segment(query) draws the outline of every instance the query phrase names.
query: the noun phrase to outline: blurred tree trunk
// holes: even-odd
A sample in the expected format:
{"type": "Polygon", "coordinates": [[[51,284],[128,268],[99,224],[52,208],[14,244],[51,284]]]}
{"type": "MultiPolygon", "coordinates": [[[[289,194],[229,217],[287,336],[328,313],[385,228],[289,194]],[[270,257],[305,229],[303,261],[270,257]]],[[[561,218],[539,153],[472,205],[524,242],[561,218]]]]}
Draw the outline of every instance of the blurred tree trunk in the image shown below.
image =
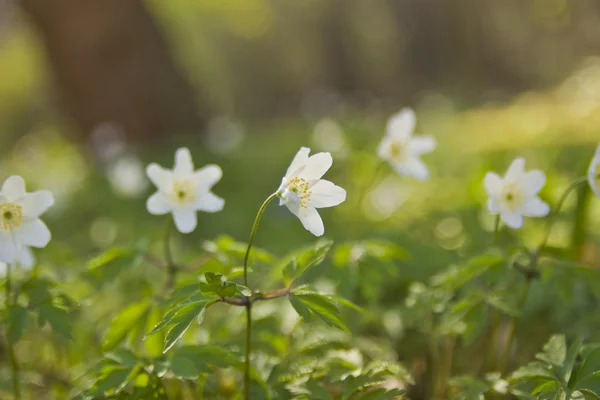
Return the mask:
{"type": "Polygon", "coordinates": [[[179,73],[170,55],[160,29],[147,10],[142,0],[21,0],[22,5],[36,26],[46,46],[59,94],[68,112],[78,125],[83,135],[89,134],[98,124],[106,122],[116,123],[123,129],[127,137],[134,139],[147,138],[184,131],[193,131],[200,128],[201,123],[192,88],[179,73]]]}

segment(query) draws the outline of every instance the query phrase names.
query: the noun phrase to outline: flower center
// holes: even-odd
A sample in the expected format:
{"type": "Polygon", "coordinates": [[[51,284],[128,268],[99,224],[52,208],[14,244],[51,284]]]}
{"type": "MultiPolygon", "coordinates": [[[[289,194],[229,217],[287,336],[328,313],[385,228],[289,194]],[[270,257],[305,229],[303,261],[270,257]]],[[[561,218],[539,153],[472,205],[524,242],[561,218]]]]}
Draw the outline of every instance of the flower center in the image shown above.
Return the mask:
{"type": "Polygon", "coordinates": [[[527,196],[523,192],[522,188],[517,185],[513,184],[506,184],[502,191],[501,196],[501,200],[505,208],[513,212],[517,211],[523,206],[527,196]]]}
{"type": "Polygon", "coordinates": [[[308,202],[312,193],[309,189],[310,185],[309,182],[302,178],[294,177],[288,182],[287,186],[287,190],[295,194],[299,198],[301,207],[307,207],[308,202]]]}
{"type": "Polygon", "coordinates": [[[0,204],[0,223],[2,227],[5,231],[12,231],[12,229],[19,226],[21,222],[22,218],[22,210],[21,206],[16,204],[7,202],[0,204]]]}
{"type": "Polygon", "coordinates": [[[406,149],[407,145],[406,141],[396,140],[390,144],[389,149],[389,155],[391,159],[397,162],[400,162],[404,160],[406,155],[406,149]]]}
{"type": "Polygon", "coordinates": [[[181,180],[179,181],[175,181],[173,184],[171,197],[173,202],[180,205],[188,203],[194,201],[195,197],[194,184],[188,180],[181,180]]]}

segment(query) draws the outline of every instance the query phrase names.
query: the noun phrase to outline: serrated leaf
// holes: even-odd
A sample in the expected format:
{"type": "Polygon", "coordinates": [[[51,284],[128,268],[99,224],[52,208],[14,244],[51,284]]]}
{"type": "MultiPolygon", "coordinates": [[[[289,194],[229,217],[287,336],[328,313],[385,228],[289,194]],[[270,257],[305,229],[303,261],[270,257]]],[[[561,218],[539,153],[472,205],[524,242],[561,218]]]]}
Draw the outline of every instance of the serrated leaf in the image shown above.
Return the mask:
{"type": "Polygon", "coordinates": [[[542,363],[538,362],[534,362],[522,367],[521,367],[514,372],[511,377],[511,381],[516,381],[532,379],[547,379],[552,380],[559,381],[558,377],[556,377],[550,369],[550,367],[542,363]]]}
{"type": "Polygon", "coordinates": [[[169,351],[183,335],[191,325],[195,318],[199,324],[203,321],[203,318],[208,302],[203,302],[205,303],[196,304],[184,307],[181,311],[177,313],[169,325],[170,327],[165,338],[165,343],[163,351],[163,354],[169,351]]]}
{"type": "Polygon", "coordinates": [[[72,334],[72,329],[68,313],[63,309],[56,307],[51,304],[42,304],[37,307],[38,312],[38,316],[41,324],[48,323],[51,327],[53,331],[69,339],[73,339],[72,334]]]}
{"type": "Polygon", "coordinates": [[[7,320],[8,328],[7,332],[8,340],[10,346],[14,346],[20,339],[22,337],[23,333],[27,326],[28,322],[28,313],[27,309],[18,305],[11,305],[7,313],[7,320]]]}
{"type": "Polygon", "coordinates": [[[104,336],[102,347],[104,351],[109,351],[116,347],[123,342],[132,329],[138,322],[141,317],[150,309],[150,304],[145,300],[132,304],[124,309],[114,318],[104,336]]]}
{"type": "Polygon", "coordinates": [[[286,264],[282,270],[282,276],[284,284],[286,287],[290,287],[296,274],[298,265],[296,257],[292,257],[290,261],[286,264]]]}
{"type": "Polygon", "coordinates": [[[558,367],[561,367],[565,361],[566,355],[567,353],[566,340],[564,335],[561,334],[552,336],[544,346],[541,353],[536,354],[536,359],[558,367]]]}
{"type": "Polygon", "coordinates": [[[310,310],[310,312],[317,316],[329,325],[336,327],[350,333],[350,329],[346,325],[341,319],[339,310],[335,302],[322,295],[312,293],[308,294],[301,294],[294,293],[294,297],[310,310]]]}

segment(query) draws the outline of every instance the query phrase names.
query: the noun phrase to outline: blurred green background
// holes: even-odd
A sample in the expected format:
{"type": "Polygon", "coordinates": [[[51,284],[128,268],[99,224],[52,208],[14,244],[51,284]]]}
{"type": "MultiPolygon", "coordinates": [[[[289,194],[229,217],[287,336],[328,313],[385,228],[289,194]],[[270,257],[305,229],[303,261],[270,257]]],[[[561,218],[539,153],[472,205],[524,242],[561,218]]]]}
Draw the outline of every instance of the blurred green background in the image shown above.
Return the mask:
{"type": "MultiPolygon", "coordinates": [[[[528,168],[544,169],[549,178],[541,196],[553,204],[571,180],[584,174],[600,136],[600,3],[594,0],[151,0],[0,0],[0,176],[23,175],[31,189],[52,189],[58,201],[45,218],[54,236],[48,248],[38,252],[39,271],[59,277],[78,300],[95,304],[94,323],[110,319],[114,308],[129,303],[127,285],[143,274],[148,282],[163,280],[163,271],[150,265],[130,273],[129,280],[99,292],[81,282],[86,259],[111,246],[133,244],[146,237],[159,255],[164,219],[147,214],[145,200],[152,190],[142,168],[152,160],[171,168],[176,147],[189,146],[198,167],[212,162],[222,166],[225,176],[213,191],[227,200],[223,213],[199,215],[199,227],[192,234],[176,236],[176,258],[191,263],[203,254],[203,242],[224,233],[245,242],[259,205],[278,185],[293,155],[301,145],[333,153],[335,163],[327,177],[348,190],[348,200],[340,207],[323,211],[327,236],[339,242],[381,237],[405,248],[410,256],[386,273],[362,272],[363,288],[352,299],[382,314],[402,304],[408,283],[425,279],[460,259],[480,252],[490,244],[494,218],[487,213],[482,179],[488,169],[502,173],[515,156],[526,156],[528,168]],[[375,149],[384,132],[387,118],[404,107],[414,107],[418,117],[417,133],[435,135],[439,149],[425,157],[433,178],[424,184],[397,176],[387,167],[366,190],[377,165],[375,149]]],[[[592,201],[588,190],[569,200],[550,245],[570,249],[578,260],[597,266],[600,258],[600,201],[592,201]]],[[[267,211],[255,243],[277,254],[314,240],[286,209],[272,205],[267,211]]],[[[583,311],[578,306],[556,317],[551,306],[562,299],[541,282],[528,312],[540,321],[525,359],[558,327],[575,323],[583,311]]],[[[522,231],[502,233],[505,243],[538,244],[543,232],[543,222],[529,219],[522,231]]],[[[409,331],[392,334],[399,358],[418,373],[419,353],[411,344],[409,331]]],[[[391,335],[367,318],[358,330],[374,337],[391,335]]],[[[331,273],[330,285],[337,286],[344,272],[331,273]]]]}

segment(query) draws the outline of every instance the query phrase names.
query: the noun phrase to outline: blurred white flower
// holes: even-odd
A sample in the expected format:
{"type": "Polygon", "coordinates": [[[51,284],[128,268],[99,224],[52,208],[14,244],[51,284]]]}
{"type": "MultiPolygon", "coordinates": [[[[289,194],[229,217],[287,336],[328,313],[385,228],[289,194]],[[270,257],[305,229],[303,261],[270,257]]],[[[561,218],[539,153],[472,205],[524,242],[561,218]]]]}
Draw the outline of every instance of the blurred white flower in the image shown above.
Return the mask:
{"type": "Polygon", "coordinates": [[[539,198],[538,194],[545,184],[546,180],[545,174],[539,170],[532,170],[525,173],[525,160],[522,158],[516,158],[511,164],[503,178],[492,172],[487,173],[484,179],[484,186],[489,196],[488,205],[489,211],[494,214],[499,214],[506,225],[514,229],[518,229],[522,227],[523,223],[523,216],[534,217],[541,217],[545,216],[550,212],[550,206],[539,198]]]}
{"type": "Polygon", "coordinates": [[[45,224],[39,219],[40,215],[54,203],[52,193],[48,191],[38,191],[26,194],[24,180],[19,176],[11,176],[3,183],[0,195],[0,261],[13,263],[22,257],[21,253],[24,246],[29,246],[41,248],[46,246],[51,238],[51,233],[45,224]]]}
{"type": "Polygon", "coordinates": [[[309,158],[310,148],[302,147],[296,155],[288,169],[276,193],[280,199],[280,205],[286,205],[289,210],[299,218],[305,228],[316,236],[324,235],[324,227],[322,219],[316,209],[330,207],[341,204],[346,198],[346,191],[342,188],[329,181],[320,179],[331,167],[333,160],[330,153],[317,153],[309,158]]]}
{"type": "Polygon", "coordinates": [[[108,167],[107,176],[110,183],[114,191],[119,195],[125,197],[136,197],[142,194],[142,192],[147,188],[147,181],[145,178],[143,165],[139,159],[136,156],[130,155],[128,156],[122,157],[108,167]]]}
{"type": "Polygon", "coordinates": [[[413,132],[416,124],[416,116],[412,109],[405,108],[390,118],[387,125],[386,133],[378,148],[378,155],[381,159],[390,163],[397,173],[409,176],[419,180],[427,180],[429,177],[429,172],[427,166],[421,161],[420,155],[432,152],[436,148],[437,144],[436,140],[430,135],[413,136],[413,132]]]}
{"type": "Polygon", "coordinates": [[[595,155],[591,162],[588,173],[588,181],[591,188],[596,196],[600,198],[600,145],[598,145],[595,155]]]}
{"type": "Polygon", "coordinates": [[[211,213],[223,210],[224,200],[209,190],[222,178],[222,169],[217,165],[208,165],[195,171],[189,148],[181,148],[176,151],[175,158],[175,164],[173,170],[168,170],[154,163],[147,166],[146,172],[153,184],[157,187],[158,191],[147,199],[147,208],[150,213],[156,215],[163,215],[171,212],[177,229],[183,233],[188,233],[193,231],[197,225],[197,210],[211,213]]]}
{"type": "MultiPolygon", "coordinates": [[[[13,265],[15,261],[23,268],[27,270],[31,269],[35,263],[35,259],[32,251],[28,246],[23,246],[20,251],[17,260],[12,261],[13,265]]],[[[7,262],[0,262],[0,276],[5,276],[7,271],[7,262]]]]}

